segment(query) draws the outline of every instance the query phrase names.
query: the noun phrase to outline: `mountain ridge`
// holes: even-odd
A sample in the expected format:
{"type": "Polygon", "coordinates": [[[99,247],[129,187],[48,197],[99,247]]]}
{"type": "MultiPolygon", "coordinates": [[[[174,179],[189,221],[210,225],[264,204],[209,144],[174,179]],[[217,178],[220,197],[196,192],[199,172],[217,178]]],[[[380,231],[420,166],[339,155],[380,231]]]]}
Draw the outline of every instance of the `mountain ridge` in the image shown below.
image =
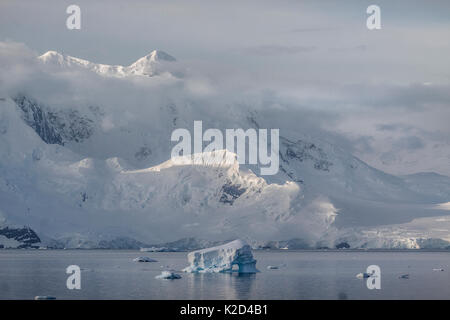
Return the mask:
{"type": "Polygon", "coordinates": [[[142,76],[147,76],[151,77],[165,72],[164,66],[169,63],[176,62],[176,59],[165,52],[160,50],[154,50],[127,66],[117,65],[110,65],[90,62],[90,61],[59,53],[59,52],[51,50],[38,57],[38,58],[42,63],[55,66],[68,68],[79,67],[84,68],[102,75],[120,77],[124,77],[133,75],[142,76]]]}

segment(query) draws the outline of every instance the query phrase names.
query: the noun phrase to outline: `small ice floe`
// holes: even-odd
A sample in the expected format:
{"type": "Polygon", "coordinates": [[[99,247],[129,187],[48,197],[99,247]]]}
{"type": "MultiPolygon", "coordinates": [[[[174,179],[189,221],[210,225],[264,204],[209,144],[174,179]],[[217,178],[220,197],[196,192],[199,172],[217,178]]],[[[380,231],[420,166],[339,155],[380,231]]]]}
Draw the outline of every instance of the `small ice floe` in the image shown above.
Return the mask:
{"type": "Polygon", "coordinates": [[[135,262],[157,262],[157,260],[147,257],[138,257],[132,260],[135,262]]]}
{"type": "Polygon", "coordinates": [[[363,273],[358,273],[356,276],[356,278],[360,279],[367,278],[371,277],[371,274],[365,273],[365,272],[363,273]]]}
{"type": "Polygon", "coordinates": [[[273,266],[269,265],[268,267],[267,265],[267,269],[271,270],[275,270],[280,268],[277,266],[273,266]]]}
{"type": "Polygon", "coordinates": [[[399,278],[402,279],[409,279],[409,274],[402,274],[404,275],[400,275],[399,278]]]}
{"type": "Polygon", "coordinates": [[[52,296],[35,296],[34,300],[56,300],[56,297],[52,296]]]}
{"type": "Polygon", "coordinates": [[[180,275],[175,273],[171,271],[162,271],[162,273],[154,278],[159,279],[171,279],[169,280],[176,279],[181,279],[181,277],[180,275]]]}
{"type": "Polygon", "coordinates": [[[445,270],[442,268],[434,268],[433,271],[441,272],[445,270]]]}

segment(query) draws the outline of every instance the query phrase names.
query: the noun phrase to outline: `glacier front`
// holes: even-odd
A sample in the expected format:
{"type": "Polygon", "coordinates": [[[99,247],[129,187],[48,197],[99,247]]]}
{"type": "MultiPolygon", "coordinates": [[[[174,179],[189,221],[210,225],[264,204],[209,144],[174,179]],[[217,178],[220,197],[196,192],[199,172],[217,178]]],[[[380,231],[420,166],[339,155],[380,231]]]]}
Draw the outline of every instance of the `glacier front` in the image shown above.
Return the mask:
{"type": "Polygon", "coordinates": [[[220,246],[213,247],[201,250],[193,251],[188,254],[188,259],[190,266],[184,269],[185,272],[199,272],[203,273],[210,272],[233,272],[233,265],[238,265],[238,273],[254,273],[259,272],[256,268],[256,261],[253,257],[251,247],[245,242],[238,239],[220,246]]]}

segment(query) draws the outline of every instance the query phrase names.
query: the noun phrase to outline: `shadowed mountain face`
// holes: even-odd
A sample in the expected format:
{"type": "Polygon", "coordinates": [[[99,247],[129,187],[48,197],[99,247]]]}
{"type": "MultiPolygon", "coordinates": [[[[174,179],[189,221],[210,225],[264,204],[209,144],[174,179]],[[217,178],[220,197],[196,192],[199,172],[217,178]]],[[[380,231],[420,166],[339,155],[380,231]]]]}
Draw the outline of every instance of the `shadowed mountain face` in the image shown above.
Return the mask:
{"type": "Polygon", "coordinates": [[[23,95],[19,95],[13,99],[17,105],[23,112],[23,119],[29,126],[33,128],[43,141],[48,144],[56,144],[63,145],[67,142],[73,141],[76,142],[81,142],[89,138],[94,133],[94,121],[81,115],[77,110],[53,110],[43,105],[40,105],[38,102],[23,95]]]}

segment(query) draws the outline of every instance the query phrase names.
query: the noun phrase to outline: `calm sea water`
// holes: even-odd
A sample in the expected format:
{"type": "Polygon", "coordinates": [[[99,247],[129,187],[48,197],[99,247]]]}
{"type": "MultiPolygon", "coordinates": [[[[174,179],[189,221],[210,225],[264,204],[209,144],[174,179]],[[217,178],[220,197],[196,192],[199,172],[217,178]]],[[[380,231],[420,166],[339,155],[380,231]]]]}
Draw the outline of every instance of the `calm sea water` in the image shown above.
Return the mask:
{"type": "Polygon", "coordinates": [[[142,253],[137,251],[109,250],[50,250],[46,251],[26,250],[0,250],[0,299],[32,299],[38,295],[48,295],[63,299],[450,299],[450,252],[376,252],[328,251],[322,252],[300,251],[254,251],[260,273],[251,275],[227,274],[196,274],[180,273],[183,279],[173,280],[154,279],[162,270],[169,269],[180,270],[187,266],[186,253],[142,253]],[[366,285],[366,281],[355,277],[357,273],[364,272],[368,266],[374,264],[381,267],[381,290],[369,290],[366,285]],[[82,268],[81,290],[68,290],[66,286],[66,267],[75,264],[82,268]],[[139,256],[148,256],[159,261],[155,263],[136,263],[131,260],[139,256]],[[267,265],[280,266],[279,270],[268,270],[267,265]],[[403,274],[409,274],[409,279],[398,278],[403,274]],[[443,268],[445,271],[432,271],[436,268],[443,268]]]}

